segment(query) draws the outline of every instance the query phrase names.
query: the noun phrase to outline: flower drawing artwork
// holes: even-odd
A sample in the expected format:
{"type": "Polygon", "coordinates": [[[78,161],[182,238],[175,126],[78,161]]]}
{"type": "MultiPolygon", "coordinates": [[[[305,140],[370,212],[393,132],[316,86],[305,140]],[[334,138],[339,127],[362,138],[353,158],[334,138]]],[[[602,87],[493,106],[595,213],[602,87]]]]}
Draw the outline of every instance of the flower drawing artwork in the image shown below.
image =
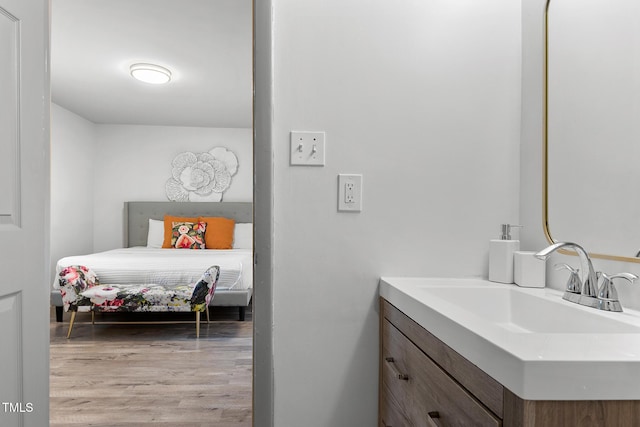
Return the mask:
{"type": "Polygon", "coordinates": [[[167,180],[165,187],[167,198],[171,201],[222,201],[223,194],[231,184],[232,178],[238,170],[238,161],[236,155],[224,147],[216,147],[208,152],[201,153],[185,152],[179,154],[172,160],[172,177],[167,180]]]}

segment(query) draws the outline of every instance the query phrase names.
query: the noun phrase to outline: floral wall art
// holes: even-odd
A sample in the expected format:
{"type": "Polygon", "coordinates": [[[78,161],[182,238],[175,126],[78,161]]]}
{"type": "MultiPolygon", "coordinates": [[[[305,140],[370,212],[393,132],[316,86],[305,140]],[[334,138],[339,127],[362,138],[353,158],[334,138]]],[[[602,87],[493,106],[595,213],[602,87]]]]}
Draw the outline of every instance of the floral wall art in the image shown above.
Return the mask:
{"type": "Polygon", "coordinates": [[[191,201],[212,201],[217,202],[222,201],[224,192],[230,187],[232,180],[238,169],[238,159],[233,152],[224,147],[216,147],[209,151],[200,153],[184,152],[179,154],[172,160],[172,177],[167,180],[165,187],[166,195],[169,200],[182,202],[191,201]]]}

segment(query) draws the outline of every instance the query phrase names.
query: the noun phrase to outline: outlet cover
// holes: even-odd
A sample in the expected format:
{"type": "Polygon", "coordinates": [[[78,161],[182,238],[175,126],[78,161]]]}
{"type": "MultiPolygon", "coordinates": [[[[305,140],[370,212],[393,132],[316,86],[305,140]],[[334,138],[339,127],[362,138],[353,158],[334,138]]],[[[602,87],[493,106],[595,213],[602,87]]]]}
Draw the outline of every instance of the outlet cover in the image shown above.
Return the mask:
{"type": "Polygon", "coordinates": [[[324,166],[325,162],[325,132],[295,131],[291,131],[290,136],[290,165],[303,166],[324,166]]]}
{"type": "Polygon", "coordinates": [[[358,212],[362,211],[362,192],[363,176],[360,174],[338,174],[338,211],[345,212],[358,212]]]}

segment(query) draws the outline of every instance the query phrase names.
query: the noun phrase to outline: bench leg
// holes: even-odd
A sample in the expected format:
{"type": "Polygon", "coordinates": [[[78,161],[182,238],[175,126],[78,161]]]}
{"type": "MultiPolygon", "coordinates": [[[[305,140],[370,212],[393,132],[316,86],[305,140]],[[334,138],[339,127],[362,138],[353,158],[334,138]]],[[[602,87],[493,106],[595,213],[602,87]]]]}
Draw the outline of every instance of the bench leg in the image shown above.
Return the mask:
{"type": "Polygon", "coordinates": [[[200,330],[200,311],[196,311],[196,338],[199,338],[200,330]]]}
{"type": "Polygon", "coordinates": [[[71,317],[68,331],[67,338],[68,339],[69,339],[71,334],[75,318],[77,313],[76,311],[72,311],[71,313],[71,317]]]}
{"type": "Polygon", "coordinates": [[[210,317],[209,308],[210,307],[206,306],[206,312],[207,322],[209,325],[210,321],[210,317]]]}
{"type": "Polygon", "coordinates": [[[63,307],[61,306],[55,306],[56,320],[56,322],[62,322],[63,320],[63,307]]]}
{"type": "Polygon", "coordinates": [[[244,306],[240,306],[239,309],[239,320],[241,321],[245,321],[245,308],[244,306]]]}

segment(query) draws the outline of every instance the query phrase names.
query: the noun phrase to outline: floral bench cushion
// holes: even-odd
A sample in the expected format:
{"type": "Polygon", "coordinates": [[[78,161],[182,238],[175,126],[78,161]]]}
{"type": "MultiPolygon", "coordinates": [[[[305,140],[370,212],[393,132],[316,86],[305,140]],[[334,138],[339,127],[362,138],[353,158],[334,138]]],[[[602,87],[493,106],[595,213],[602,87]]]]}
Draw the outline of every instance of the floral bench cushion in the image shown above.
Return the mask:
{"type": "Polygon", "coordinates": [[[120,285],[96,286],[82,292],[81,295],[89,299],[95,311],[134,311],[139,312],[150,311],[205,311],[203,306],[201,310],[192,308],[191,298],[194,290],[194,285],[171,286],[171,287],[155,284],[149,285],[120,285]]]}
{"type": "Polygon", "coordinates": [[[65,311],[77,311],[81,307],[97,311],[141,312],[168,311],[204,311],[213,297],[220,270],[218,266],[209,267],[197,283],[180,285],[142,284],[120,284],[100,285],[97,275],[90,269],[85,266],[68,266],[59,273],[59,284],[65,311]]]}

